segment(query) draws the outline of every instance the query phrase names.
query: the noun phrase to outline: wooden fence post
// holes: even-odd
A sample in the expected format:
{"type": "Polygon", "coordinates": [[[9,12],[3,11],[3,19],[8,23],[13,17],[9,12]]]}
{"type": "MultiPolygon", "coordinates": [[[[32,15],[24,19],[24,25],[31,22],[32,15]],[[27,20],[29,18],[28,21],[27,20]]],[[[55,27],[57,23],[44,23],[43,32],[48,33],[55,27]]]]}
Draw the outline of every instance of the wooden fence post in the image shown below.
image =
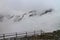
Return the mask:
{"type": "Polygon", "coordinates": [[[16,34],[16,40],[17,40],[17,32],[16,34]]]}
{"type": "Polygon", "coordinates": [[[26,34],[26,40],[28,40],[27,35],[27,31],[26,34]]]}
{"type": "Polygon", "coordinates": [[[34,31],[34,40],[36,40],[36,31],[34,31]]]}
{"type": "Polygon", "coordinates": [[[3,34],[3,40],[5,40],[5,34],[3,34]]]}

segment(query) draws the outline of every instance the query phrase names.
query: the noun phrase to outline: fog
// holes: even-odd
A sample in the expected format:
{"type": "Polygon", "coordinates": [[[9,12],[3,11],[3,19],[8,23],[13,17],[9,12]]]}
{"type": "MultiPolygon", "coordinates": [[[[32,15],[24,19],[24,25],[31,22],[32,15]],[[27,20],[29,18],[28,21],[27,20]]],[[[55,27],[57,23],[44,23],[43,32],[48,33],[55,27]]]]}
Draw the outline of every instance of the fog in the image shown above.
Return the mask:
{"type": "Polygon", "coordinates": [[[3,22],[0,22],[0,33],[9,33],[13,32],[11,33],[16,32],[28,32],[36,30],[42,30],[46,32],[48,32],[60,29],[60,17],[59,19],[60,15],[60,7],[59,3],[60,5],[59,0],[0,0],[0,15],[3,15],[4,17],[3,22]],[[12,16],[20,15],[21,16],[25,13],[27,13],[22,20],[18,22],[14,22],[14,20],[15,16],[13,19],[7,19],[6,16],[9,15],[14,15],[12,16]],[[29,17],[29,13],[28,15],[29,11],[31,11],[32,10],[36,10],[38,15],[36,16],[29,17]],[[50,13],[46,14],[42,16],[37,16],[40,14],[44,12],[45,10],[50,9],[51,8],[54,10],[50,13]]]}

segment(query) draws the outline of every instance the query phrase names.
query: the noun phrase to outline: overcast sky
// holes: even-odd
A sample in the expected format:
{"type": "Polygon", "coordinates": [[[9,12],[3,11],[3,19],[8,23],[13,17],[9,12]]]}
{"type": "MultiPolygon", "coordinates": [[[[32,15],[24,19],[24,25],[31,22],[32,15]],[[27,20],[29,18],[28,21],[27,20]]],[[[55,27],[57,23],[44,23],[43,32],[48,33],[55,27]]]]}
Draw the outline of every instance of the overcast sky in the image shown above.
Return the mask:
{"type": "Polygon", "coordinates": [[[4,11],[4,12],[9,11],[9,12],[12,11],[23,11],[21,10],[25,11],[28,10],[41,9],[46,9],[51,8],[58,9],[56,8],[60,9],[57,7],[60,7],[59,4],[60,3],[59,0],[0,0],[0,8],[1,12],[4,11]]]}
{"type": "MultiPolygon", "coordinates": [[[[7,21],[3,23],[0,23],[0,26],[1,28],[0,28],[0,31],[2,33],[11,31],[10,32],[19,32],[20,31],[21,32],[21,31],[28,31],[28,30],[31,31],[31,30],[35,30],[36,29],[37,30],[37,29],[44,29],[44,30],[48,30],[48,28],[50,27],[49,32],[51,30],[52,31],[54,28],[55,27],[56,30],[56,26],[58,25],[58,23],[60,23],[59,20],[60,20],[59,17],[60,17],[60,0],[0,0],[0,14],[6,15],[6,14],[15,14],[15,15],[22,14],[29,11],[29,10],[40,10],[43,9],[43,10],[50,9],[51,8],[55,10],[55,12],[52,14],[51,15],[46,15],[42,17],[38,17],[38,18],[37,17],[33,17],[33,18],[26,18],[26,19],[24,19],[25,20],[18,23],[14,23],[15,24],[11,23],[11,21],[9,21],[10,23],[9,23],[7,21]],[[54,25],[57,24],[57,25],[54,25]],[[56,13],[54,14],[54,13],[56,13]],[[54,24],[54,23],[56,23],[54,24]],[[44,27],[44,26],[46,26],[44,27]],[[28,28],[26,29],[26,28],[28,28]],[[19,29],[17,30],[17,29],[19,29]],[[37,18],[37,19],[36,18],[37,18]],[[35,21],[34,21],[35,20],[35,21]],[[52,27],[53,26],[53,27],[52,27]],[[39,27],[40,27],[40,28],[39,27]],[[21,30],[20,30],[21,29],[21,30]],[[18,30],[19,30],[19,31],[18,30]]],[[[57,29],[60,27],[57,27],[57,29]]]]}

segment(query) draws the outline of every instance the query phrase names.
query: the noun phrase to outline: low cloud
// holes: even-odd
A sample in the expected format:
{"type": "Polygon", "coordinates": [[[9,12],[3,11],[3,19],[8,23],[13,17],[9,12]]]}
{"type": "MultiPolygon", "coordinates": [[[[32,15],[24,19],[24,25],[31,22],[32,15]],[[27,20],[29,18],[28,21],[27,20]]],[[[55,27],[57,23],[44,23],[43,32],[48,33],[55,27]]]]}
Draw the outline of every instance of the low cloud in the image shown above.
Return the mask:
{"type": "MultiPolygon", "coordinates": [[[[17,22],[15,23],[12,22],[12,20],[8,20],[5,18],[4,22],[2,23],[0,23],[0,33],[13,32],[17,32],[29,31],[42,29],[48,31],[52,31],[56,29],[60,29],[60,27],[56,26],[59,25],[60,25],[60,17],[59,19],[60,15],[60,10],[59,12],[60,9],[59,2],[56,2],[59,0],[55,1],[57,0],[0,0],[0,15],[5,15],[3,16],[9,15],[7,16],[12,15],[16,15],[14,16],[18,15],[22,16],[22,14],[27,13],[31,10],[39,10],[39,11],[38,13],[41,13],[46,10],[50,8],[53,8],[55,11],[50,14],[44,15],[40,17],[40,16],[31,17],[27,17],[28,15],[23,18],[23,20],[18,23],[17,22]],[[40,10],[42,10],[44,11],[40,11],[40,10]],[[18,30],[19,30],[20,31],[18,31],[18,30]]],[[[8,18],[13,18],[13,16],[9,16],[11,17],[6,17],[8,18]]],[[[19,20],[20,20],[20,19],[19,18],[19,20]]]]}

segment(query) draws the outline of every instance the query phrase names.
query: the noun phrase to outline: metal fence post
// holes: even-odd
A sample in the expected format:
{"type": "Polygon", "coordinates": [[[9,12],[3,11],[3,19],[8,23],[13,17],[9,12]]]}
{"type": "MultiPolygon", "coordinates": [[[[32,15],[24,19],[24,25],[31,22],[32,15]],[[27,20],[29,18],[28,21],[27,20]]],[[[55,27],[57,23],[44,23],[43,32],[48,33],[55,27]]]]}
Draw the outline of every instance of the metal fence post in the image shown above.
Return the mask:
{"type": "Polygon", "coordinates": [[[26,34],[26,40],[28,39],[27,36],[27,31],[26,34]]]}
{"type": "Polygon", "coordinates": [[[3,40],[5,40],[5,34],[3,34],[3,40]]]}
{"type": "Polygon", "coordinates": [[[17,40],[17,32],[16,34],[16,40],[17,40]]]}
{"type": "Polygon", "coordinates": [[[36,33],[35,35],[36,31],[34,31],[34,40],[36,40],[36,33]]]}

